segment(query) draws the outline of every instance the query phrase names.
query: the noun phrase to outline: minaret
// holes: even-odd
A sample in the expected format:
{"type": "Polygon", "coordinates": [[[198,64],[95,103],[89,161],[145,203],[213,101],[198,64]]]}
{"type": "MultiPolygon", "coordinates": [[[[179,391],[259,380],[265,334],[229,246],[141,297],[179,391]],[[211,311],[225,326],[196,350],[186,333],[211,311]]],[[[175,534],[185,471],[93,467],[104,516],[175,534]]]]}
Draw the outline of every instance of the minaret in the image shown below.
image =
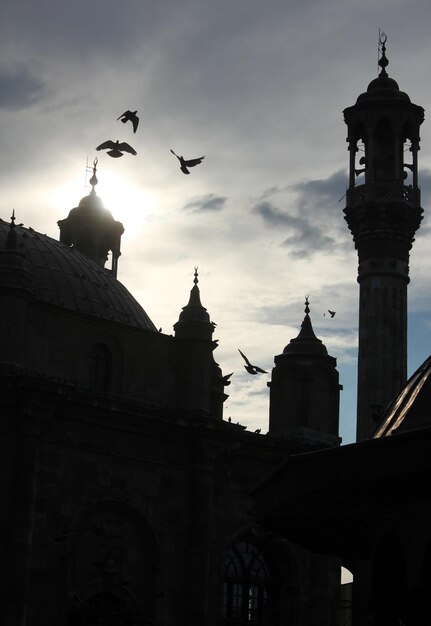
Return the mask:
{"type": "Polygon", "coordinates": [[[95,187],[98,183],[96,173],[97,157],[93,163],[93,174],[90,180],[92,189],[89,195],[81,199],[79,206],[71,210],[67,218],[58,222],[60,230],[60,241],[86,255],[101,267],[104,268],[109,252],[112,253],[111,273],[117,277],[118,259],[121,254],[121,237],[124,231],[123,225],[119,222],[114,220],[112,214],[103,205],[102,201],[96,194],[95,187]]]}
{"type": "Polygon", "coordinates": [[[380,75],[369,84],[367,91],[359,96],[355,105],[344,110],[344,118],[349,130],[347,140],[350,153],[350,171],[345,216],[358,253],[359,315],[357,439],[362,440],[371,436],[380,413],[405,383],[407,374],[407,286],[409,282],[409,253],[422,217],[418,179],[419,128],[424,118],[424,108],[411,103],[409,96],[400,90],[397,83],[387,75],[386,38],[384,34],[380,40],[380,75]]]}
{"type": "Polygon", "coordinates": [[[275,366],[272,371],[272,378],[270,384],[270,410],[269,433],[293,440],[325,446],[337,445],[340,441],[338,436],[339,414],[339,393],[341,388],[335,358],[329,355],[322,341],[316,337],[311,323],[308,296],[305,302],[305,316],[298,336],[290,341],[281,354],[275,357],[275,366]]]}

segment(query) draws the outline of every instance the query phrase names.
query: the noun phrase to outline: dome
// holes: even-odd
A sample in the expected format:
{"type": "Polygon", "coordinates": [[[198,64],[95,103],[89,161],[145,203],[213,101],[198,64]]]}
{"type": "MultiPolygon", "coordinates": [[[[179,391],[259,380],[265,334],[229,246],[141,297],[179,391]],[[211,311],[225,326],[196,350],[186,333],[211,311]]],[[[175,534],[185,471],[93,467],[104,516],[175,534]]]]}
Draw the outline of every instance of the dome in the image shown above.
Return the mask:
{"type": "Polygon", "coordinates": [[[414,430],[431,426],[431,355],[416,371],[407,382],[401,391],[388,407],[372,437],[379,438],[402,432],[414,430]]]}
{"type": "Polygon", "coordinates": [[[73,209],[69,212],[69,217],[82,216],[86,215],[91,216],[95,216],[99,215],[109,219],[113,220],[113,216],[109,210],[105,208],[101,199],[96,193],[94,187],[91,192],[86,196],[81,199],[77,207],[73,209]]]}
{"type": "Polygon", "coordinates": [[[410,99],[408,95],[400,90],[397,82],[388,76],[386,68],[390,62],[386,56],[386,35],[383,35],[383,37],[380,41],[381,56],[378,62],[381,69],[379,76],[370,82],[366,92],[360,95],[357,100],[357,103],[365,101],[386,100],[399,100],[410,103],[410,99]]]}
{"type": "MultiPolygon", "coordinates": [[[[13,229],[16,251],[23,254],[32,273],[31,290],[35,299],[45,303],[79,313],[147,330],[158,331],[153,323],[140,305],[120,282],[116,280],[109,270],[103,269],[90,259],[73,248],[29,228],[17,226],[13,229]]],[[[5,253],[7,249],[7,241],[11,228],[9,224],[0,219],[0,252],[5,253]]]]}
{"type": "Polygon", "coordinates": [[[409,96],[404,92],[400,91],[399,87],[397,82],[386,74],[381,73],[378,77],[372,80],[369,84],[366,92],[361,94],[357,99],[357,103],[374,100],[398,100],[410,103],[411,102],[409,96]]]}

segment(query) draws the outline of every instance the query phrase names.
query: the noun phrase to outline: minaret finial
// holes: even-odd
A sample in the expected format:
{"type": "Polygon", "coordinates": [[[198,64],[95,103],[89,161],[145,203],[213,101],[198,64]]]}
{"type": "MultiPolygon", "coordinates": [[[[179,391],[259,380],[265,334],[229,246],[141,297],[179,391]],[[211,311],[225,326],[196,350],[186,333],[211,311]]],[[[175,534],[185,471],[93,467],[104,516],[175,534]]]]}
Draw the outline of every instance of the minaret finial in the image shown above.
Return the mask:
{"type": "Polygon", "coordinates": [[[194,279],[193,281],[196,286],[199,281],[198,280],[198,269],[197,265],[194,269],[194,279]]]}
{"type": "Polygon", "coordinates": [[[92,187],[92,191],[89,193],[96,193],[95,191],[95,187],[98,183],[98,180],[96,174],[97,166],[98,162],[98,158],[96,157],[93,162],[93,174],[89,182],[92,187]]]}
{"type": "Polygon", "coordinates": [[[309,295],[305,296],[305,312],[307,316],[310,312],[309,303],[309,295]]]}
{"type": "Polygon", "coordinates": [[[13,209],[11,218],[10,229],[15,228],[15,210],[13,209]]]}
{"type": "Polygon", "coordinates": [[[389,63],[389,61],[386,56],[386,46],[387,36],[382,30],[379,34],[379,45],[380,57],[378,63],[378,65],[382,68],[380,72],[380,76],[386,77],[388,75],[385,69],[389,63]]]}

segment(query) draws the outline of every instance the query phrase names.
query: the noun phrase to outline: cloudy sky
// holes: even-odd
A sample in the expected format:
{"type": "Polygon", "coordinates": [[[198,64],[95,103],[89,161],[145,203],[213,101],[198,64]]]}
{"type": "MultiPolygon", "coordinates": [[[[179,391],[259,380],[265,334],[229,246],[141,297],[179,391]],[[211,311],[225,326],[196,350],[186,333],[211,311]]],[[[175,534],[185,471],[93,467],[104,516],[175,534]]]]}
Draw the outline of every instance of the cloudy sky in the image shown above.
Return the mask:
{"type": "MultiPolygon", "coordinates": [[[[267,429],[269,376],[247,376],[236,348],[240,347],[253,361],[270,372],[274,357],[298,332],[304,313],[304,296],[309,294],[314,330],[337,360],[343,391],[339,426],[345,443],[354,439],[358,286],[356,282],[357,259],[343,215],[348,157],[342,113],[377,74],[377,43],[379,27],[387,33],[388,71],[415,103],[427,109],[431,99],[429,75],[431,7],[428,0],[218,0],[11,0],[3,0],[0,15],[0,122],[2,147],[0,154],[0,218],[7,220],[14,208],[19,222],[58,239],[58,224],[89,190],[85,185],[86,164],[99,155],[97,192],[125,229],[118,275],[159,328],[170,334],[192,286],[194,266],[198,266],[202,301],[217,324],[218,349],[214,355],[225,373],[234,372],[224,415],[249,427],[267,429]],[[94,148],[107,139],[128,141],[139,153],[114,160],[94,148]],[[185,177],[169,148],[188,158],[205,155],[205,160],[185,177]],[[115,119],[126,109],[138,110],[140,124],[137,134],[115,119]],[[338,311],[333,319],[324,314],[328,308],[338,311]]],[[[430,320],[431,280],[430,244],[431,132],[425,120],[420,154],[422,201],[426,214],[411,257],[409,373],[431,352],[430,320]]]]}

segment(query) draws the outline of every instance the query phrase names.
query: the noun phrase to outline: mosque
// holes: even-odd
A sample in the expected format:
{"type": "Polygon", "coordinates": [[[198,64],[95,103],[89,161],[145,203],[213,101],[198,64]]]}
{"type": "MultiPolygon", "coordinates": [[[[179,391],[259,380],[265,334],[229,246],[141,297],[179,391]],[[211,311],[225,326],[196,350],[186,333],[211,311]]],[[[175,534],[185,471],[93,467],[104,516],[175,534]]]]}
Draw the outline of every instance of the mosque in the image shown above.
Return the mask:
{"type": "Polygon", "coordinates": [[[425,115],[386,73],[388,61],[383,40],[379,75],[345,112],[350,160],[345,215],[359,257],[358,443],[342,447],[338,432],[340,383],[335,360],[314,333],[308,301],[299,333],[275,357],[271,378],[268,434],[255,433],[222,417],[229,381],[214,358],[214,325],[202,301],[197,270],[181,311],[173,311],[174,335],[160,333],[142,307],[117,279],[123,228],[96,194],[97,174],[95,166],[89,194],[59,222],[59,241],[11,221],[0,221],[0,408],[0,489],[4,504],[0,513],[1,588],[5,591],[0,622],[6,626],[344,626],[418,624],[431,576],[430,499],[424,473],[430,470],[430,360],[406,383],[408,254],[422,218],[418,172],[419,128],[425,115]],[[340,611],[340,572],[342,564],[353,573],[353,593],[349,611],[340,611]]]}

